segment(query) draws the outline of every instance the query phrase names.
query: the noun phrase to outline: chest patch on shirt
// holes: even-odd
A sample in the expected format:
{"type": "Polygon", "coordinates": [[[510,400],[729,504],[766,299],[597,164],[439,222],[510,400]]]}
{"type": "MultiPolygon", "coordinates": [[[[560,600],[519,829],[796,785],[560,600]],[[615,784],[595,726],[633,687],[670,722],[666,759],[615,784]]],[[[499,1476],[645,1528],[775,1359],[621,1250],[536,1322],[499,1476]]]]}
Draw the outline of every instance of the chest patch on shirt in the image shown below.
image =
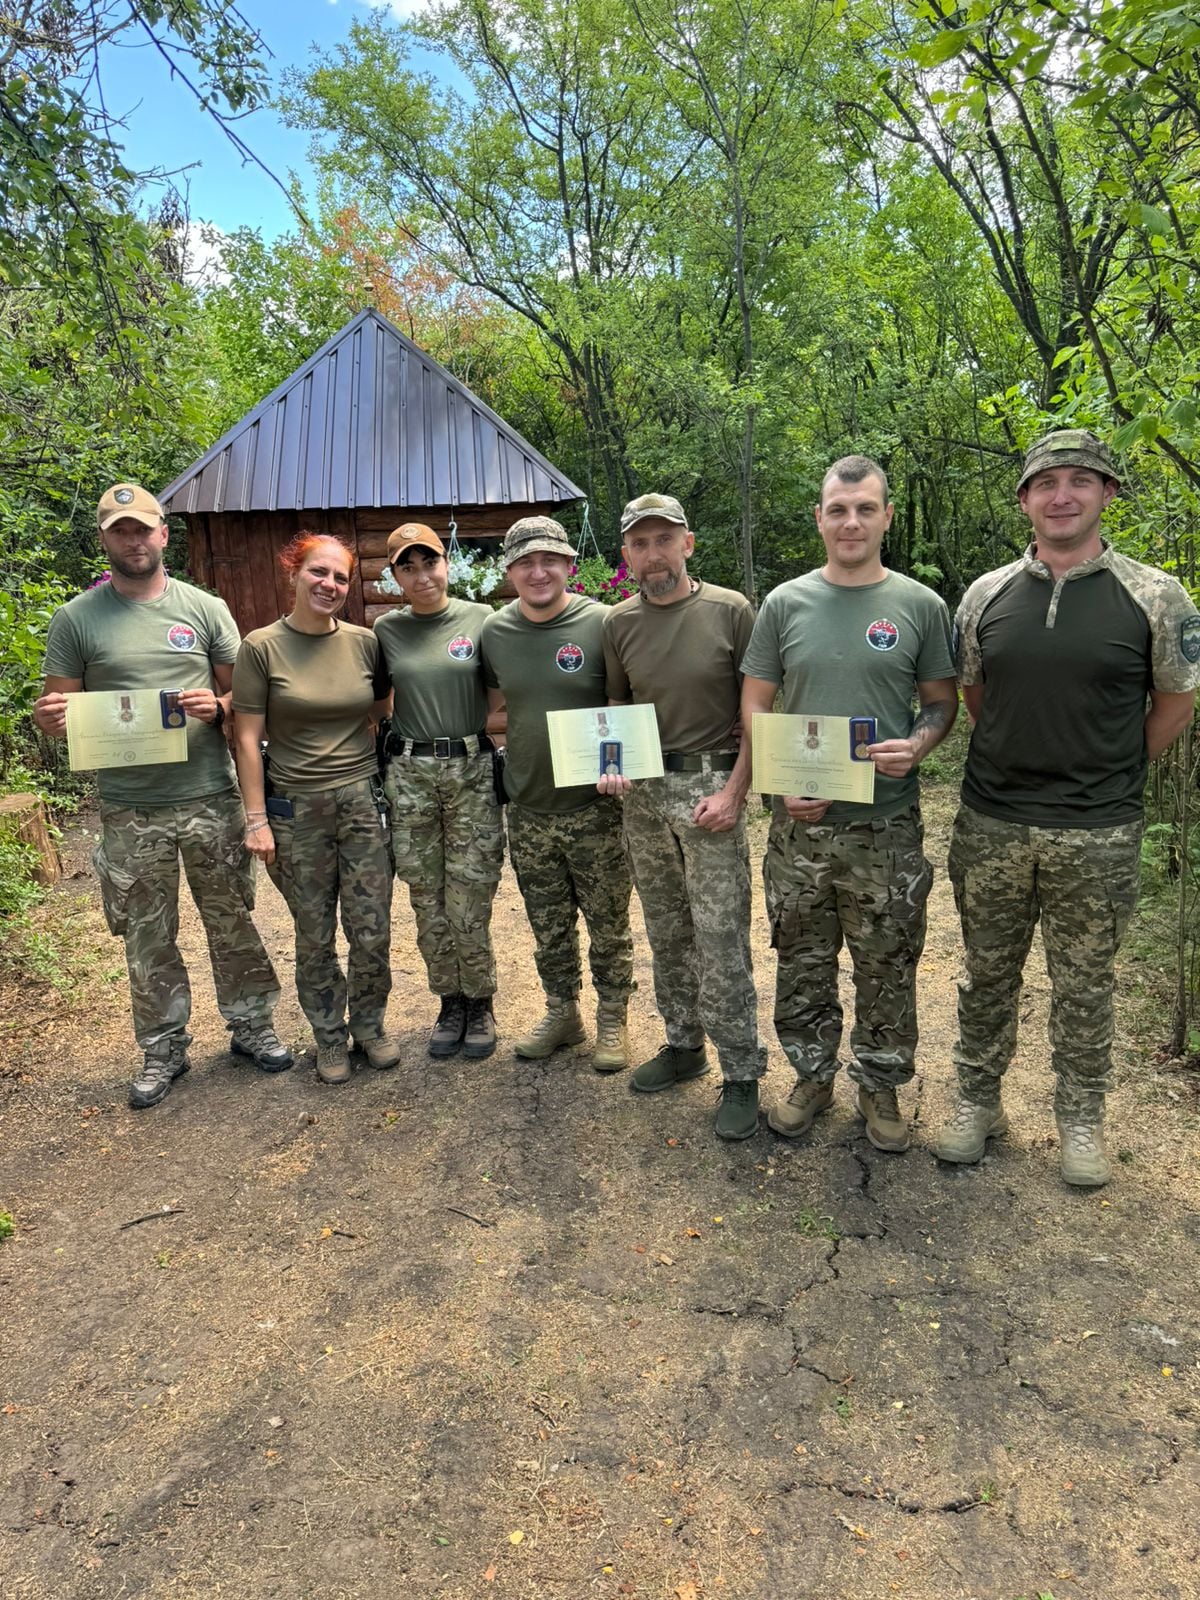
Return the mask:
{"type": "Polygon", "coordinates": [[[568,643],[561,646],[554,657],[559,669],[567,673],[577,673],[584,666],[585,656],[583,649],[574,643],[568,643]]]}
{"type": "Polygon", "coordinates": [[[166,637],[168,645],[174,650],[182,652],[189,652],[195,650],[197,643],[197,636],[195,630],[188,624],[181,622],[176,622],[169,626],[166,637]]]}
{"type": "Polygon", "coordinates": [[[871,622],[866,629],[865,637],[869,646],[878,651],[889,651],[895,648],[899,640],[899,630],[896,624],[884,617],[871,622]]]}
{"type": "Polygon", "coordinates": [[[460,636],[451,640],[447,646],[447,653],[453,659],[462,661],[471,659],[475,653],[474,643],[469,637],[460,636]]]}
{"type": "Polygon", "coordinates": [[[1190,663],[1196,663],[1200,656],[1200,616],[1192,616],[1182,620],[1180,624],[1180,647],[1182,655],[1190,663]]]}

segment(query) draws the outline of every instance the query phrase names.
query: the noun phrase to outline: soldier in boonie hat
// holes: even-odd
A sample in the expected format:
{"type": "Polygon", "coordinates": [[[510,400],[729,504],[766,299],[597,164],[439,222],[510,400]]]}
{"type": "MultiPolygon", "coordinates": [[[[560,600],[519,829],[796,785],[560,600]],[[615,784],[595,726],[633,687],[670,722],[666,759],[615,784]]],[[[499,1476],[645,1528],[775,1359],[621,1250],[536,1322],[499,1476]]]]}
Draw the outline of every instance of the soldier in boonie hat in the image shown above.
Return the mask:
{"type": "Polygon", "coordinates": [[[654,518],[688,528],[687,517],[680,502],[674,497],[655,493],[647,493],[628,502],[623,510],[619,530],[623,536],[637,523],[648,518],[654,518]]]}
{"type": "Polygon", "coordinates": [[[157,528],[163,524],[165,519],[162,509],[156,498],[139,485],[132,483],[118,483],[108,489],[100,499],[97,509],[97,524],[99,532],[104,532],[117,521],[127,518],[131,518],[150,528],[157,528]]]}
{"type": "Polygon", "coordinates": [[[1018,495],[1035,473],[1065,466],[1080,466],[1096,472],[1120,485],[1121,480],[1108,446],[1094,435],[1084,429],[1067,429],[1054,431],[1039,439],[1027,450],[1017,488],[1018,495]]]}
{"type": "Polygon", "coordinates": [[[562,525],[548,516],[536,515],[519,519],[510,527],[505,535],[502,554],[506,569],[521,557],[537,552],[543,552],[562,555],[574,561],[577,553],[562,525]]]}

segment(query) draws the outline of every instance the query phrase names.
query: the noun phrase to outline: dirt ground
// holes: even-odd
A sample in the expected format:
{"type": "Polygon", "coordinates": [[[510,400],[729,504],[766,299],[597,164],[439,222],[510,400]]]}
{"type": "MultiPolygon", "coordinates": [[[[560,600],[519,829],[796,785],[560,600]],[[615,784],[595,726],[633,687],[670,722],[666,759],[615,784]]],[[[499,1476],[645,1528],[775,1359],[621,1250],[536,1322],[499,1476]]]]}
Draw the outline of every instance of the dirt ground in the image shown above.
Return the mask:
{"type": "MultiPolygon", "coordinates": [[[[5,1600],[185,1596],[539,1600],[840,1600],[1185,1599],[1200,1595],[1198,1100],[1192,1076],[1149,1060],[1154,984],[1130,955],[1120,1002],[1122,1082],[1109,1114],[1117,1180],[1099,1195],[1066,1191],[1058,1176],[1045,1042],[1046,976],[1035,954],[1023,1004],[1022,1049],[1008,1088],[1014,1131],[977,1170],[939,1169],[929,1149],[949,1096],[958,931],[942,866],[954,794],[949,784],[929,791],[930,854],[939,867],[922,976],[922,1072],[906,1097],[917,1126],[911,1153],[887,1157],[867,1144],[845,1078],[813,1138],[791,1145],[767,1131],[734,1148],[712,1137],[716,1075],[647,1101],[567,1051],[541,1064],[517,1062],[506,1042],[488,1063],[430,1061],[423,1040],[432,1017],[405,895],[396,897],[392,1022],[405,1048],[400,1069],[324,1088],[307,1057],[290,1073],[269,1077],[225,1054],[198,924],[188,902],[183,942],[196,982],[194,1069],[159,1108],[134,1114],[124,1100],[132,1060],[121,949],[104,930],[80,832],[54,907],[74,946],[66,988],[8,989],[0,1031],[0,1206],[14,1213],[17,1234],[0,1245],[0,1595],[5,1600]]],[[[510,875],[498,898],[499,1025],[507,1041],[538,1009],[530,937],[510,875]]],[[[298,1048],[308,1041],[291,985],[291,930],[278,894],[264,881],[257,918],[286,983],[279,1030],[298,1048]]],[[[769,1025],[773,972],[759,903],[755,933],[770,1102],[792,1085],[769,1025]]],[[[640,1058],[660,1044],[641,923],[632,1040],[640,1058]]]]}

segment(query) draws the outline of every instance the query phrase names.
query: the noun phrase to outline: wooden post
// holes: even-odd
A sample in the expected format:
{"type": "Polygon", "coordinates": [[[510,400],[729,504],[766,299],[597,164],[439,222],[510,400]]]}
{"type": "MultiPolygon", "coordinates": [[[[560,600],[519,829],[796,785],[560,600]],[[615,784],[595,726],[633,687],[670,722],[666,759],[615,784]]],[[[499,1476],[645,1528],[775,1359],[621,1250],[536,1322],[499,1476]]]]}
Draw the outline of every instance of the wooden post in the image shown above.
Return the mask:
{"type": "Polygon", "coordinates": [[[0,828],[32,847],[38,857],[31,869],[35,881],[50,887],[61,878],[63,869],[57,846],[51,832],[44,804],[37,796],[29,794],[0,795],[0,828]]]}

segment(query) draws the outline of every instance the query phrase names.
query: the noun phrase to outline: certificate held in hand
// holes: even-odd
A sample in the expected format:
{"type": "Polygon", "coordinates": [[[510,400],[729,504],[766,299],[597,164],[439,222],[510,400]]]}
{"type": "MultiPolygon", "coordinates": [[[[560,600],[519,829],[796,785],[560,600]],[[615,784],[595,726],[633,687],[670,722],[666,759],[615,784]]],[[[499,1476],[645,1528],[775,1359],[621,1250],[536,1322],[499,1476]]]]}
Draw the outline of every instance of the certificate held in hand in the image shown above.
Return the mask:
{"type": "Polygon", "coordinates": [[[67,696],[67,738],[70,769],[84,770],[178,763],[188,760],[186,718],[177,702],[177,691],[135,690],[73,693],[67,696]]]}
{"type": "Polygon", "coordinates": [[[546,713],[555,785],[560,788],[596,783],[601,776],[622,775],[632,780],[664,776],[656,714],[652,704],[641,704],[554,711],[546,713]]]}
{"type": "Polygon", "coordinates": [[[867,804],[874,799],[875,768],[866,750],[876,739],[876,720],[872,717],[843,717],[757,713],[752,720],[753,788],[760,793],[867,804]]]}

